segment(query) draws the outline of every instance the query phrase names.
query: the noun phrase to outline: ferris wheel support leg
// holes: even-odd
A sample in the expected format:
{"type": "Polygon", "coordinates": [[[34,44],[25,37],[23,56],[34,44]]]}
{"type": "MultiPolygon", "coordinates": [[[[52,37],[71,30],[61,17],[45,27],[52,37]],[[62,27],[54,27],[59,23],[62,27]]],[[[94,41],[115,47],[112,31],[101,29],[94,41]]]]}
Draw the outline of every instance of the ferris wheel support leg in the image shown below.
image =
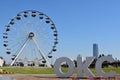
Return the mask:
{"type": "Polygon", "coordinates": [[[27,43],[29,40],[28,38],[17,53],[16,57],[14,59],[10,65],[11,67],[13,65],[21,53],[25,47],[27,43]]]}
{"type": "Polygon", "coordinates": [[[36,40],[33,38],[33,42],[34,42],[39,52],[43,59],[44,58],[45,59],[47,67],[50,67],[51,69],[51,66],[48,60],[42,51],[39,47],[36,40]]]}

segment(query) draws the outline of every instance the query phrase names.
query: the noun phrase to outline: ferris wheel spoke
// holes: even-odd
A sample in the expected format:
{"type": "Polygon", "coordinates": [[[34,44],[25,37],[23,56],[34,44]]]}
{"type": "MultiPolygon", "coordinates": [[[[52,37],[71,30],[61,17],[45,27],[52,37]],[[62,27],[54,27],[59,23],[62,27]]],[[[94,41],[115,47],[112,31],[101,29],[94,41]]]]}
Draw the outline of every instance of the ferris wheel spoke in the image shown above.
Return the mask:
{"type": "Polygon", "coordinates": [[[20,27],[21,31],[20,29],[21,33],[23,33],[25,35],[26,34],[25,31],[26,33],[25,29],[25,25],[23,24],[25,24],[22,20],[21,22],[23,23],[19,24],[21,23],[16,23],[18,27],[19,25],[20,27]]]}
{"type": "Polygon", "coordinates": [[[27,39],[20,49],[17,53],[17,54],[15,58],[10,65],[12,66],[19,56],[25,47],[26,45],[29,41],[29,39],[27,39]]]}
{"type": "Polygon", "coordinates": [[[51,66],[48,60],[41,49],[39,47],[35,39],[34,38],[32,39],[36,46],[43,59],[47,62],[47,66],[50,67],[51,67],[51,66]]]}

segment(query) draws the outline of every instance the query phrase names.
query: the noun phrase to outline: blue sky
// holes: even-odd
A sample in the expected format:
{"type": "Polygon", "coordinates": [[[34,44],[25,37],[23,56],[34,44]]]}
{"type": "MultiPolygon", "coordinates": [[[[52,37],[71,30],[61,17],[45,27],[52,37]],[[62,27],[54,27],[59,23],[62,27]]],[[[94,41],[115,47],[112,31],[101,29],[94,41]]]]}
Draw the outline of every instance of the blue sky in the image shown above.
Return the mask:
{"type": "Polygon", "coordinates": [[[1,44],[0,48],[0,52],[1,56],[6,57],[7,56],[8,57],[5,53],[3,46],[2,47],[3,43],[2,35],[4,31],[4,27],[10,19],[18,13],[25,10],[36,10],[44,13],[48,15],[54,22],[57,28],[59,36],[59,43],[57,49],[58,49],[56,53],[54,55],[53,53],[54,59],[55,59],[59,57],[64,56],[74,59],[76,59],[77,55],[79,54],[83,56],[84,57],[88,56],[92,56],[92,45],[93,43],[97,43],[99,46],[99,53],[107,55],[107,54],[111,54],[115,57],[120,59],[120,36],[119,38],[120,30],[120,1],[118,0],[9,0],[1,0],[0,5],[1,6],[0,9],[1,13],[0,14],[0,44],[1,44]]]}

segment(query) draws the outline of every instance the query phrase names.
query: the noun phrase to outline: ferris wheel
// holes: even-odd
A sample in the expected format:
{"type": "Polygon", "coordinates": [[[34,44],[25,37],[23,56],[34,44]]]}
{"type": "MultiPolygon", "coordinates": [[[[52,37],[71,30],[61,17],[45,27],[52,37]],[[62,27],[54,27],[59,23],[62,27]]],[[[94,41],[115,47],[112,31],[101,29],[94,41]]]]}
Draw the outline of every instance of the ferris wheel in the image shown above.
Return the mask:
{"type": "Polygon", "coordinates": [[[28,57],[32,62],[33,58],[38,58],[40,62],[45,64],[49,67],[51,67],[50,63],[49,62],[49,58],[52,58],[52,53],[56,51],[56,46],[58,43],[58,33],[54,23],[53,22],[47,15],[41,12],[34,10],[27,10],[19,13],[11,19],[5,27],[5,32],[3,33],[3,37],[4,41],[3,46],[4,46],[6,50],[6,54],[10,55],[12,60],[11,61],[11,66],[15,64],[14,63],[22,59],[28,57]]]}

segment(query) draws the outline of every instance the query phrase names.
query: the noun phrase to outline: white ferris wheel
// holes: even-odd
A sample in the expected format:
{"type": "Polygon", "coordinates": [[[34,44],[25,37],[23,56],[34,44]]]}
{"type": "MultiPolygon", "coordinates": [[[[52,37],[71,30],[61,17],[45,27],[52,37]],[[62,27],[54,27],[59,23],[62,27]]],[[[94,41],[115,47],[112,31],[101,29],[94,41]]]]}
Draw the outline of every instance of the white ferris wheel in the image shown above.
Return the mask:
{"type": "Polygon", "coordinates": [[[10,65],[12,66],[17,62],[20,60],[22,60],[27,57],[30,61],[34,61],[32,60],[37,57],[39,59],[40,63],[44,63],[45,64],[49,67],[51,67],[49,60],[49,58],[52,58],[52,53],[56,51],[56,46],[58,43],[58,33],[54,23],[53,22],[47,15],[41,12],[34,10],[27,10],[19,13],[11,19],[5,27],[5,32],[4,30],[3,37],[4,41],[3,45],[5,48],[8,55],[12,56],[11,58],[12,60],[10,65]]]}

